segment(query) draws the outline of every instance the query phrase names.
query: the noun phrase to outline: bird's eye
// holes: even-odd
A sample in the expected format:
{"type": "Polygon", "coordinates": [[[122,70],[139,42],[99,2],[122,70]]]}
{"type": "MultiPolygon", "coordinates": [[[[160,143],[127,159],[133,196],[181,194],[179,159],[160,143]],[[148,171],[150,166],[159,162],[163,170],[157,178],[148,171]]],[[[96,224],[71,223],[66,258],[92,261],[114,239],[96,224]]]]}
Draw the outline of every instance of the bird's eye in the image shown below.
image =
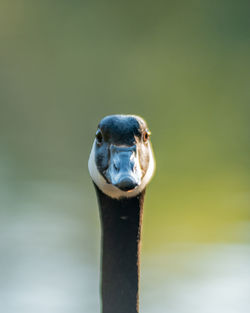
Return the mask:
{"type": "Polygon", "coordinates": [[[101,144],[103,140],[103,138],[102,134],[100,130],[97,130],[96,135],[96,139],[98,144],[101,144]]]}
{"type": "Polygon", "coordinates": [[[144,142],[147,142],[151,134],[151,132],[147,129],[146,129],[143,135],[143,138],[144,142]]]}

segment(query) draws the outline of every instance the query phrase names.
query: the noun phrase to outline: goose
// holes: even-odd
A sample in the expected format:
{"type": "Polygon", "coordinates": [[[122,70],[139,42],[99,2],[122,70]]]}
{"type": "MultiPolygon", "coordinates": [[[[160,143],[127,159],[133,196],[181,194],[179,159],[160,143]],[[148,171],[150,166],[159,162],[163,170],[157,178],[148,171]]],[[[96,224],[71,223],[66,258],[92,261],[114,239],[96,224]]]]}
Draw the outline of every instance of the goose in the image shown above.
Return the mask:
{"type": "Polygon", "coordinates": [[[155,163],[150,140],[150,132],[145,121],[141,117],[134,115],[111,115],[103,118],[99,123],[90,155],[88,163],[89,172],[95,187],[99,208],[102,233],[101,282],[102,313],[139,313],[139,286],[140,246],[142,219],[145,189],[153,175],[155,168],[155,163]]]}

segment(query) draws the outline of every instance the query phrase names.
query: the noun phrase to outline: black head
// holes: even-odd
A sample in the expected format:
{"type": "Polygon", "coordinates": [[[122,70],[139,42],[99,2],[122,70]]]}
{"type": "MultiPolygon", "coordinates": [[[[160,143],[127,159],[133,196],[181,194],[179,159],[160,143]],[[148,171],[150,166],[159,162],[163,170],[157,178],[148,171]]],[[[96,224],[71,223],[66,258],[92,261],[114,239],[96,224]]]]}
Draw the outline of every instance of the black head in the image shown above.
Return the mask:
{"type": "Polygon", "coordinates": [[[96,137],[89,160],[89,169],[92,179],[103,192],[113,197],[129,197],[143,190],[153,174],[154,168],[154,159],[152,153],[150,142],[150,132],[145,121],[140,117],[132,115],[111,115],[102,119],[98,126],[96,137]]]}

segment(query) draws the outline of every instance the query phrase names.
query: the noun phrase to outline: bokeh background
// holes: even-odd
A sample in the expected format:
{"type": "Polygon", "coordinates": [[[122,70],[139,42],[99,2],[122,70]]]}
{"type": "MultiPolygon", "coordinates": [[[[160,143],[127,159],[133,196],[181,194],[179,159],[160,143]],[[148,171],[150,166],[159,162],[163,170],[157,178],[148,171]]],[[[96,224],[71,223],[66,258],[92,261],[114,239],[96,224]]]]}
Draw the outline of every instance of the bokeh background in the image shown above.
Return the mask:
{"type": "Polygon", "coordinates": [[[193,1],[61,1],[0,0],[0,276],[1,313],[66,313],[99,312],[100,303],[99,295],[100,226],[95,194],[87,169],[87,161],[98,122],[105,115],[117,113],[131,113],[141,115],[147,120],[152,133],[152,141],[157,162],[157,172],[147,191],[144,216],[141,277],[141,311],[145,313],[249,313],[250,276],[249,183],[250,21],[250,2],[245,0],[193,1]]]}

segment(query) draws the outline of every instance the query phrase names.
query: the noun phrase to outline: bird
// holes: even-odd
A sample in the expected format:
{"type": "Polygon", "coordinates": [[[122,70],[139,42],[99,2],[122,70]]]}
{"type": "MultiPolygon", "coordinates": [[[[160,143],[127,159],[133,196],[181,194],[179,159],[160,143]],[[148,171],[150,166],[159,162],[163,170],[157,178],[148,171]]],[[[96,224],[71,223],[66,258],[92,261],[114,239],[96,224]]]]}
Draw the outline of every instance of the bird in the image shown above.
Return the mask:
{"type": "Polygon", "coordinates": [[[151,133],[144,119],[136,115],[126,115],[118,114],[104,117],[98,125],[88,163],[88,167],[96,192],[99,208],[101,227],[101,244],[102,248],[101,259],[101,313],[139,313],[139,286],[141,229],[145,190],[155,171],[155,161],[150,138],[151,133]]]}

